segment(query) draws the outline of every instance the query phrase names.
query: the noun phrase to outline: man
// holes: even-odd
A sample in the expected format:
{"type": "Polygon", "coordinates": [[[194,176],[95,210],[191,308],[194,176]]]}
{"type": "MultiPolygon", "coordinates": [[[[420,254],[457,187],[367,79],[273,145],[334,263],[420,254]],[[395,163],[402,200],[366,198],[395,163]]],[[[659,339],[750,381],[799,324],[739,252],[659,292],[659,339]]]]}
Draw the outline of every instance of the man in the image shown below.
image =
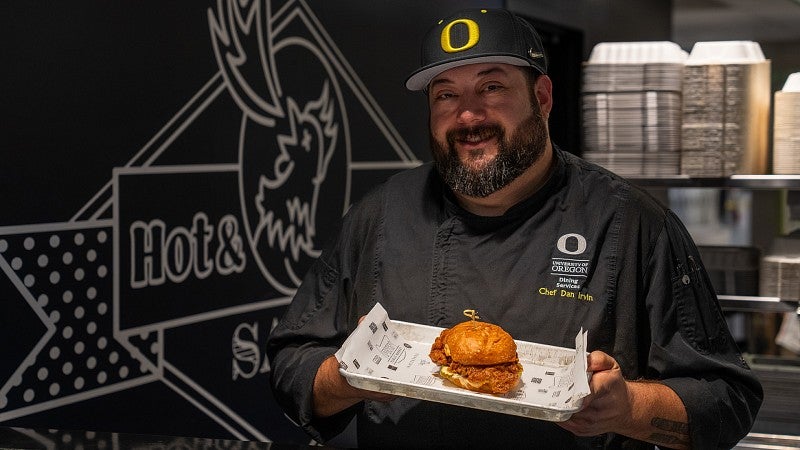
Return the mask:
{"type": "Polygon", "coordinates": [[[732,446],[749,431],[762,400],[762,389],[732,341],[694,244],[677,218],[646,194],[619,177],[557,148],[549,139],[547,120],[553,104],[552,87],[540,38],[527,22],[503,10],[465,10],[443,20],[430,31],[423,42],[422,65],[405,83],[410,90],[426,90],[430,109],[430,138],[434,163],[398,174],[366,196],[346,214],[338,238],[326,247],[268,342],[275,395],[290,416],[314,437],[324,441],[342,430],[355,415],[359,446],[519,446],[549,448],[649,448],[651,442],[663,447],[723,448],[732,446]],[[589,329],[591,391],[580,410],[564,423],[554,423],[366,391],[351,387],[340,374],[333,354],[375,303],[380,301],[392,319],[448,327],[463,320],[462,310],[475,308],[484,320],[501,325],[517,339],[572,348],[579,328],[589,329]]]}

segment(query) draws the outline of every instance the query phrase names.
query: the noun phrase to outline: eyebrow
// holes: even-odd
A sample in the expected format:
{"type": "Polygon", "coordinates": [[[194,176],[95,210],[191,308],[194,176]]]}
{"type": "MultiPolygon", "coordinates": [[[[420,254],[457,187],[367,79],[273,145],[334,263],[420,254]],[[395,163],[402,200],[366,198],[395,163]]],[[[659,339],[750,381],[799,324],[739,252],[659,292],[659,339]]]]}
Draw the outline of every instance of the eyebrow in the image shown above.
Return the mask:
{"type": "Polygon", "coordinates": [[[491,74],[495,72],[499,72],[503,74],[507,74],[506,70],[499,66],[494,66],[478,73],[477,75],[478,77],[487,75],[491,74]]]}
{"type": "MultiPolygon", "coordinates": [[[[479,78],[496,72],[504,74],[508,74],[506,70],[499,66],[493,66],[481,71],[476,74],[475,78],[479,78]]],[[[431,89],[438,84],[448,83],[453,81],[447,78],[437,78],[429,84],[428,89],[431,89]]]]}

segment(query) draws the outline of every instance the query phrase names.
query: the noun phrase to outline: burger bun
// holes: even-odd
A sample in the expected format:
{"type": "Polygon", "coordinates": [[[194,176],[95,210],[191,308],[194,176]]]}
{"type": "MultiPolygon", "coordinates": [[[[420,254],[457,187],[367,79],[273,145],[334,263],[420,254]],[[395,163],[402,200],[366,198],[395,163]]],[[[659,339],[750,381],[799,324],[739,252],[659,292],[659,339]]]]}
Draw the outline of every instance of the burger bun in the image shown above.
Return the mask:
{"type": "Polygon", "coordinates": [[[510,334],[497,325],[478,321],[465,321],[443,332],[441,336],[445,352],[452,360],[461,364],[483,366],[509,363],[517,361],[516,344],[510,334]]]}

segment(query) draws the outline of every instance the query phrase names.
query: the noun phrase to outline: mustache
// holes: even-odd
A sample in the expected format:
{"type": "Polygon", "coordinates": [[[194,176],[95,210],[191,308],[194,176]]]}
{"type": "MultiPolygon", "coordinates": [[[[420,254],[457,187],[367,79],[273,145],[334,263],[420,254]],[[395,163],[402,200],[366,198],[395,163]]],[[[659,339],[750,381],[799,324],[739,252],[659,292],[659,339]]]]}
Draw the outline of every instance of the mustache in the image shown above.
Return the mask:
{"type": "Polygon", "coordinates": [[[504,134],[503,128],[499,125],[495,124],[486,124],[470,127],[460,127],[449,130],[446,134],[446,140],[448,144],[452,146],[456,141],[478,141],[494,137],[498,137],[502,138],[504,134]]]}

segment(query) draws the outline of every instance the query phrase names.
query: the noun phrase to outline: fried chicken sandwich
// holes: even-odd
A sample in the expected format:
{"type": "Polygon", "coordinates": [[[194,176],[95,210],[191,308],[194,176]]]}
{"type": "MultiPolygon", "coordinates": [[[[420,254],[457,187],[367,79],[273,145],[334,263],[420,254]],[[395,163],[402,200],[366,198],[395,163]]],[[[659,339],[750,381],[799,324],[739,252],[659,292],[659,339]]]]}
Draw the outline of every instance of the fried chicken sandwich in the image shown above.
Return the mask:
{"type": "Polygon", "coordinates": [[[460,387],[479,392],[494,394],[505,394],[514,388],[520,380],[522,367],[518,359],[516,344],[511,336],[499,326],[475,320],[471,320],[457,324],[451,328],[443,330],[433,344],[429,355],[432,361],[440,366],[440,375],[460,387]]]}

